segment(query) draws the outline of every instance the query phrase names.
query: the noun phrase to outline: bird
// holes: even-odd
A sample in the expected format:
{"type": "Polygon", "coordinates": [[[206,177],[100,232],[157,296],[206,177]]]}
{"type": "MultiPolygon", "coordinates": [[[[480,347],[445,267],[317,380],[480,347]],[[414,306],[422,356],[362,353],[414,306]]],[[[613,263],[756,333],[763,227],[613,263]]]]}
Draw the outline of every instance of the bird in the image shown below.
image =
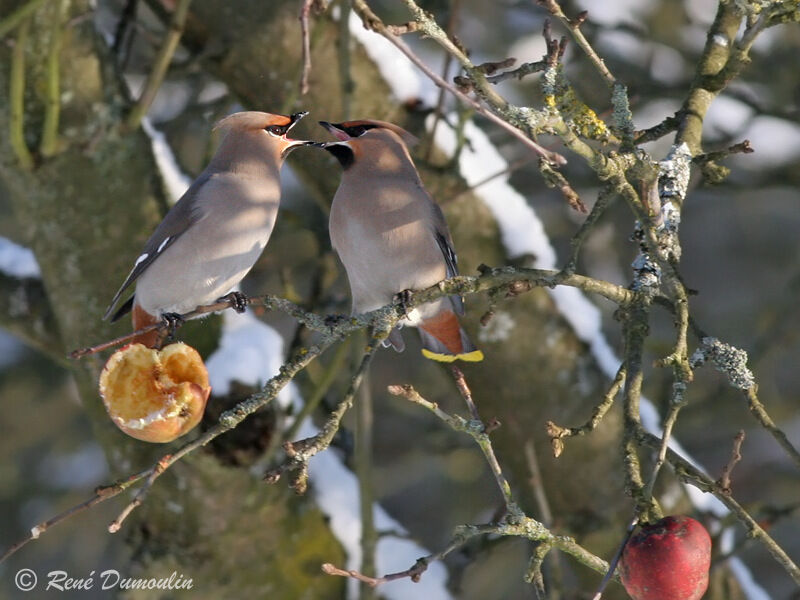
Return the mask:
{"type": "MultiPolygon", "coordinates": [[[[220,120],[215,126],[224,136],[209,164],[167,214],[149,238],[127,277],[113,298],[103,318],[113,322],[131,311],[134,331],[159,322],[174,324],[180,321],[179,316],[200,306],[220,300],[237,285],[253,266],[269,240],[277,215],[280,199],[279,168],[291,149],[313,142],[287,138],[288,131],[308,112],[300,112],[287,116],[256,111],[244,111],[232,114],[220,120]],[[134,294],[114,312],[121,296],[136,281],[134,294]]],[[[133,341],[152,347],[160,346],[163,336],[156,330],[136,337],[133,341]]],[[[247,299],[236,291],[226,297],[238,312],[244,311],[247,299]]]]}
{"type": "MultiPolygon", "coordinates": [[[[317,144],[337,159],[343,170],[340,183],[332,201],[329,220],[331,242],[345,268],[351,289],[353,313],[367,312],[388,304],[399,294],[401,298],[411,290],[425,288],[458,274],[457,260],[449,230],[442,211],[425,189],[407,148],[418,141],[413,135],[393,123],[375,120],[356,120],[339,123],[318,122],[339,141],[317,144]]],[[[475,362],[483,360],[483,353],[475,347],[460,324],[458,316],[464,313],[462,297],[448,296],[420,306],[409,312],[399,325],[407,324],[418,327],[422,342],[422,354],[428,359],[448,363],[457,360],[475,362]]],[[[405,347],[401,332],[395,327],[384,343],[399,352],[405,347]]]]}

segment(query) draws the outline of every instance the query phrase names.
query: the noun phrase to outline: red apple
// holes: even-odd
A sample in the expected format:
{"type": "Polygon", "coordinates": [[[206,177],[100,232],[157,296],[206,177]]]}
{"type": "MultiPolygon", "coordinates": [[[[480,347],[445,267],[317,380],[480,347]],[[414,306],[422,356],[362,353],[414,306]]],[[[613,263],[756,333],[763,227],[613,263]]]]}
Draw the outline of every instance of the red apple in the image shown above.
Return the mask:
{"type": "Polygon", "coordinates": [[[707,590],[711,555],[711,540],[707,531],[697,520],[684,516],[668,516],[654,523],[643,525],[625,547],[619,566],[622,583],[632,600],[699,600],[707,590]]]}

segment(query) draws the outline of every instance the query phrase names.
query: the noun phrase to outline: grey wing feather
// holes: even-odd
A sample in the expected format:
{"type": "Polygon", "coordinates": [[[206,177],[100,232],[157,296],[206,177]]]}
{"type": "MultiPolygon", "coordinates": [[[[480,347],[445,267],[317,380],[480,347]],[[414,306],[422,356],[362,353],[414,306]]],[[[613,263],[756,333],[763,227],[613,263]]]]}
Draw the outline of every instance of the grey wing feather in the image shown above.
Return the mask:
{"type": "MultiPolygon", "coordinates": [[[[103,317],[105,321],[111,316],[117,303],[124,292],[149,266],[154,260],[178,239],[200,216],[195,209],[196,205],[194,201],[201,187],[209,178],[209,174],[202,174],[190,187],[173,207],[168,212],[146,243],[135,265],[113,298],[103,317]]],[[[114,316],[114,321],[127,312],[123,307],[114,316]]]]}
{"type": "MultiPolygon", "coordinates": [[[[453,248],[450,234],[443,214],[440,207],[434,203],[434,208],[433,212],[435,228],[435,238],[444,257],[446,266],[446,274],[448,278],[453,277],[458,275],[457,256],[453,248]]],[[[454,295],[449,297],[454,305],[455,312],[460,315],[464,314],[463,300],[460,296],[454,295]]]]}

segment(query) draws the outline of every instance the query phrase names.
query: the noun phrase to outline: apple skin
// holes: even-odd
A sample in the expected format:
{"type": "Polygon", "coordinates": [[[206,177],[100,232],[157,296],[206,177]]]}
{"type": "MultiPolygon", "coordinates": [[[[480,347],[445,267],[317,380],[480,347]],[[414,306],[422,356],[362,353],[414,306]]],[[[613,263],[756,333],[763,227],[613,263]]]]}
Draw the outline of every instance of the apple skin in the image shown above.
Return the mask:
{"type": "Polygon", "coordinates": [[[619,568],[622,582],[632,600],[699,600],[708,588],[712,544],[708,531],[697,521],[687,516],[668,516],[654,523],[643,525],[625,546],[619,568]]]}

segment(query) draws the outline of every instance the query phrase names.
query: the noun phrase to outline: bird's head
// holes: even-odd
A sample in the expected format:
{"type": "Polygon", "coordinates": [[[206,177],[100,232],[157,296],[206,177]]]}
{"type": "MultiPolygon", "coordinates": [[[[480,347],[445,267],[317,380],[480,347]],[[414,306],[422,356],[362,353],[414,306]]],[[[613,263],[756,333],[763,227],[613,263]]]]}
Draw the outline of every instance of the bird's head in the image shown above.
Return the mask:
{"type": "Polygon", "coordinates": [[[257,111],[243,111],[228,116],[219,121],[215,126],[214,130],[220,130],[227,134],[233,132],[265,132],[268,137],[277,143],[281,158],[285,158],[290,150],[299,146],[314,145],[312,141],[292,139],[288,137],[288,133],[297,122],[309,113],[306,111],[298,112],[288,116],[257,111]]]}
{"type": "Polygon", "coordinates": [[[362,156],[372,159],[376,159],[389,153],[399,153],[407,156],[408,152],[407,147],[418,143],[417,138],[399,126],[383,121],[365,119],[338,123],[323,121],[318,122],[336,138],[337,142],[318,143],[314,145],[328,151],[336,157],[344,169],[348,168],[355,162],[356,158],[362,156]]]}

